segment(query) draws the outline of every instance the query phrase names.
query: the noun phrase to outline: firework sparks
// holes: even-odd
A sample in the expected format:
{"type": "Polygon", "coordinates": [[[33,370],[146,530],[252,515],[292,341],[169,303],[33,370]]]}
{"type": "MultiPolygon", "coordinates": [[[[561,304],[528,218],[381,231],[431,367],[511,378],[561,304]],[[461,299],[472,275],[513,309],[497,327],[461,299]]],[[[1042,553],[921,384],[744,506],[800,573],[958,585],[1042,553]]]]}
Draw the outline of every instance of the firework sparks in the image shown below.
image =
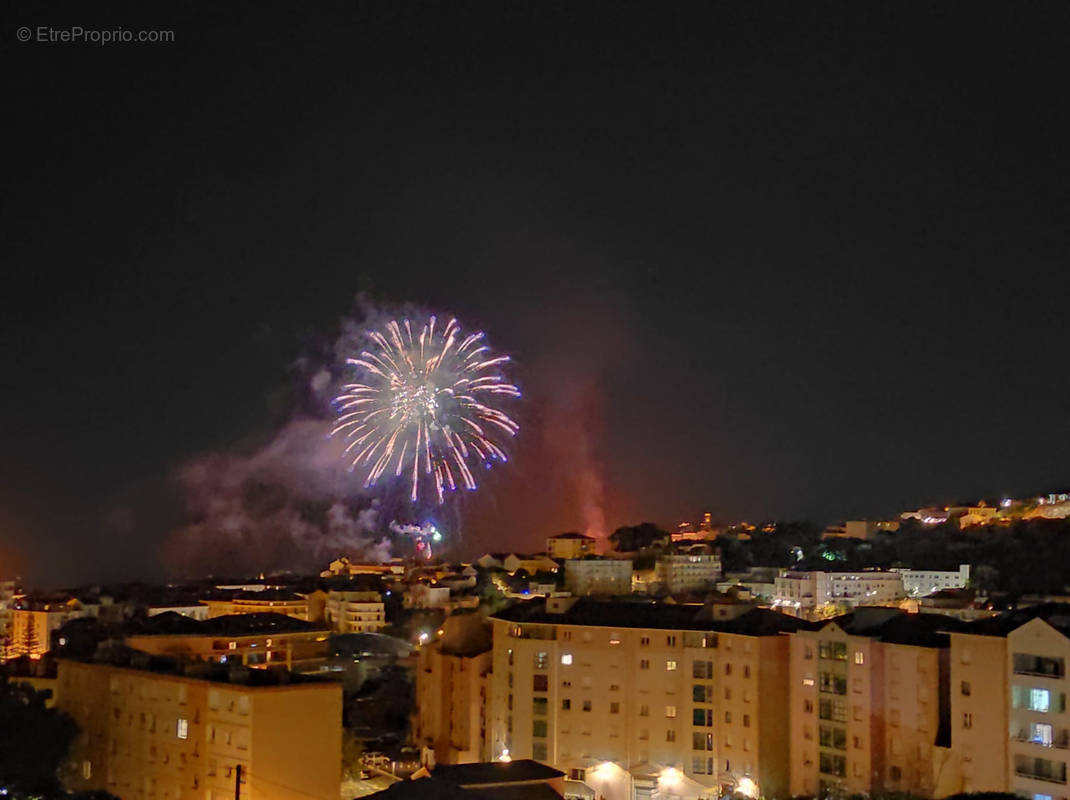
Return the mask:
{"type": "Polygon", "coordinates": [[[384,328],[367,333],[372,346],[346,362],[357,370],[356,382],[345,385],[333,402],[338,416],[330,436],[343,436],[347,443],[345,453],[351,469],[365,472],[365,487],[373,486],[385,476],[409,480],[411,501],[418,501],[423,483],[431,485],[440,504],[448,491],[478,488],[471,466],[507,461],[503,443],[518,433],[518,424],[493,404],[503,398],[518,398],[521,392],[501,374],[510,357],[492,355],[481,331],[464,336],[455,318],[442,327],[432,315],[417,333],[409,320],[392,320],[384,328]]]}

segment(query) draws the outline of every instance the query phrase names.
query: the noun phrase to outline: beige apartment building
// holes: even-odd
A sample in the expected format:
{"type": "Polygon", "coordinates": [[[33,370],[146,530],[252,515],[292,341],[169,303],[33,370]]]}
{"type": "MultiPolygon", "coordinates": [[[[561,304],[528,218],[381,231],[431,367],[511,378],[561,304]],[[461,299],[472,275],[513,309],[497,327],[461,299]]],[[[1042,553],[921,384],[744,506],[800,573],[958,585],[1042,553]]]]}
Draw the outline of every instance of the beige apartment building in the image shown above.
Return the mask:
{"type": "Polygon", "coordinates": [[[950,667],[951,751],[943,793],[992,791],[1013,793],[1035,800],[1068,800],[1070,793],[1067,782],[1070,757],[1070,716],[1067,712],[1066,663],[1070,658],[1070,605],[1046,604],[975,622],[951,634],[950,667]]]}
{"type": "Polygon", "coordinates": [[[564,598],[553,598],[516,605],[494,616],[493,670],[491,680],[488,745],[490,758],[532,758],[555,766],[609,800],[671,795],[683,798],[713,797],[726,788],[760,791],[766,797],[785,796],[789,788],[789,727],[786,722],[789,675],[789,637],[784,635],[808,624],[796,618],[766,610],[736,606],[738,617],[717,619],[711,607],[564,598]]]}
{"type": "Polygon", "coordinates": [[[344,633],[378,632],[386,626],[384,602],[381,593],[374,591],[344,591],[332,590],[327,593],[326,604],[326,620],[335,632],[344,633]]]}
{"type": "Polygon", "coordinates": [[[854,613],[829,620],[814,630],[800,630],[791,637],[791,681],[790,702],[792,795],[839,795],[901,790],[922,796],[935,796],[937,768],[946,757],[949,713],[947,698],[949,637],[943,630],[957,622],[938,615],[909,615],[892,608],[858,608],[854,613]]]}
{"type": "Polygon", "coordinates": [[[431,768],[436,764],[455,764],[491,761],[487,745],[487,700],[492,659],[492,628],[480,613],[455,615],[447,618],[437,639],[420,649],[415,677],[415,704],[413,720],[413,740],[423,748],[422,763],[431,768]]]}
{"type": "Polygon", "coordinates": [[[169,660],[134,654],[126,666],[60,660],[55,705],[73,717],[80,731],[71,749],[64,781],[70,791],[105,790],[126,800],[223,800],[234,797],[237,768],[242,766],[241,796],[247,800],[338,800],[341,754],[341,686],[331,682],[292,682],[275,672],[219,667],[189,678],[169,660]]]}
{"type": "Polygon", "coordinates": [[[563,560],[584,558],[589,555],[595,555],[597,542],[595,538],[574,532],[570,532],[547,538],[547,554],[550,558],[563,560]]]}

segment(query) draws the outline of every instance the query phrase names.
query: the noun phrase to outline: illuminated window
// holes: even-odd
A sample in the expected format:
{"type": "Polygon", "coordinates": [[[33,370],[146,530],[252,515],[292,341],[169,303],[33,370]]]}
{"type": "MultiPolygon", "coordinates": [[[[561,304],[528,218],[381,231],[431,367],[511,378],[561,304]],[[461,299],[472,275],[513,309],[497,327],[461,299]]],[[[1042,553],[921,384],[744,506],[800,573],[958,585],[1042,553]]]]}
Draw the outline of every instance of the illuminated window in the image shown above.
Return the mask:
{"type": "Polygon", "coordinates": [[[677,668],[677,662],[674,660],[666,660],[666,671],[675,671],[677,668]]]}
{"type": "Polygon", "coordinates": [[[857,665],[864,665],[864,653],[861,651],[856,651],[854,654],[854,663],[857,665]]]}
{"type": "Polygon", "coordinates": [[[570,653],[563,653],[561,656],[561,665],[571,665],[573,662],[573,655],[570,653]]]}
{"type": "Polygon", "coordinates": [[[92,775],[92,765],[91,761],[86,760],[82,762],[82,775],[85,780],[89,780],[92,775]]]}
{"type": "Polygon", "coordinates": [[[666,718],[675,718],[677,714],[676,706],[672,705],[667,705],[665,708],[665,714],[666,718]]]}
{"type": "Polygon", "coordinates": [[[228,645],[228,649],[232,650],[236,650],[237,649],[237,645],[236,641],[230,641],[228,645]]]}
{"type": "Polygon", "coordinates": [[[185,718],[178,718],[176,729],[176,736],[181,739],[188,739],[188,720],[185,718]]]}

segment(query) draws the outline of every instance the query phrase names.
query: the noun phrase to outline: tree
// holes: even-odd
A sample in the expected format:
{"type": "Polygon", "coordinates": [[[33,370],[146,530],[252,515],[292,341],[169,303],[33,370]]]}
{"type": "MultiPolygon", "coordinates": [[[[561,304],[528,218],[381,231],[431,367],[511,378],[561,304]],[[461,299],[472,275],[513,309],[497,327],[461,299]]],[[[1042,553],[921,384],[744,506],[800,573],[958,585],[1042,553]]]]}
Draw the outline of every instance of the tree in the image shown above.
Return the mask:
{"type": "Polygon", "coordinates": [[[45,707],[45,694],[26,684],[11,684],[5,677],[0,685],[0,786],[4,786],[12,798],[60,796],[64,793],[57,773],[78,730],[74,721],[64,713],[45,707]]]}
{"type": "Polygon", "coordinates": [[[618,552],[635,552],[658,545],[665,545],[671,542],[671,535],[667,532],[660,529],[656,524],[649,522],[643,522],[636,526],[624,526],[615,530],[609,537],[614,549],[618,552]]]}
{"type": "Polygon", "coordinates": [[[35,619],[31,616],[26,616],[21,645],[22,654],[33,655],[37,653],[39,649],[39,641],[37,637],[35,619]]]}

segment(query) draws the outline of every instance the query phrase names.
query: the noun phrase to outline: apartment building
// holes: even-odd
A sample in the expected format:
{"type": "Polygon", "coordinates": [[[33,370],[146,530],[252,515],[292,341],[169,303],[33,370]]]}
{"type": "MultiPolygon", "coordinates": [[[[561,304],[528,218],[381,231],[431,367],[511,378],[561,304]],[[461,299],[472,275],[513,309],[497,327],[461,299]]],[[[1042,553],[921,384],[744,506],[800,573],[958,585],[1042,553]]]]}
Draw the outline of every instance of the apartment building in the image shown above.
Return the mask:
{"type": "Polygon", "coordinates": [[[1070,793],[1067,782],[1070,759],[1070,714],[1067,707],[1067,694],[1070,689],[1067,679],[1066,666],[1070,658],[1070,612],[1042,618],[1037,617],[1012,631],[1007,635],[1008,671],[1010,680],[1009,741],[1008,761],[1010,792],[1037,800],[1066,800],[1070,793]]]}
{"type": "Polygon", "coordinates": [[[199,665],[188,676],[172,660],[140,654],[117,654],[114,664],[60,660],[55,705],[73,717],[80,731],[71,748],[66,783],[70,791],[105,790],[126,800],[221,800],[235,796],[236,770],[241,766],[241,796],[247,800],[337,800],[340,780],[341,744],[341,686],[335,683],[301,681],[285,673],[230,667],[199,665]]]}
{"type": "Polygon", "coordinates": [[[657,557],[655,565],[654,580],[662,592],[673,593],[714,588],[721,577],[721,557],[716,554],[668,554],[657,557]]]}
{"type": "Polygon", "coordinates": [[[546,544],[548,557],[555,559],[579,559],[591,555],[595,555],[597,542],[595,538],[575,532],[556,535],[548,538],[546,544]]]}
{"type": "Polygon", "coordinates": [[[307,662],[320,660],[326,657],[330,631],[322,625],[306,622],[278,614],[246,614],[218,617],[201,622],[171,612],[150,617],[139,623],[130,623],[122,640],[129,647],[149,654],[255,667],[284,666],[289,669],[307,662]]]}
{"type": "Polygon", "coordinates": [[[1070,654],[1070,605],[1051,603],[976,621],[951,634],[950,661],[951,756],[947,768],[947,792],[1011,792],[1035,800],[1066,800],[1070,795],[1067,782],[1067,765],[1070,760],[1070,716],[1067,712],[1066,664],[1070,654]]]}
{"type": "Polygon", "coordinates": [[[823,608],[849,610],[857,606],[896,605],[904,595],[902,578],[898,573],[874,571],[848,572],[787,571],[775,578],[775,591],[773,606],[786,612],[807,616],[823,608]]]}
{"type": "Polygon", "coordinates": [[[584,559],[570,559],[565,562],[565,589],[576,596],[604,595],[626,595],[632,592],[632,560],[589,557],[584,559]]]}
{"type": "Polygon", "coordinates": [[[344,633],[377,632],[386,626],[384,602],[381,593],[374,591],[344,591],[332,590],[327,593],[326,606],[326,621],[335,632],[344,633]]]}
{"type": "Polygon", "coordinates": [[[715,620],[711,608],[696,606],[566,598],[551,598],[516,605],[495,615],[488,746],[490,758],[531,758],[553,765],[608,800],[628,800],[670,794],[684,799],[713,796],[725,788],[758,790],[768,798],[788,793],[789,728],[785,716],[788,699],[789,633],[809,623],[765,609],[752,609],[732,618],[715,620]]]}
{"type": "Polygon", "coordinates": [[[436,764],[456,764],[488,761],[486,712],[490,670],[492,665],[492,629],[481,614],[461,614],[447,618],[437,639],[420,649],[415,677],[415,701],[413,723],[413,740],[423,748],[422,763],[431,768],[436,764]]]}
{"type": "Polygon", "coordinates": [[[276,613],[307,621],[316,617],[310,615],[309,602],[307,598],[289,590],[279,589],[265,589],[261,590],[242,590],[216,597],[208,598],[203,601],[208,608],[208,617],[213,618],[226,615],[260,613],[276,613]]]}
{"type": "Polygon", "coordinates": [[[970,565],[960,565],[958,570],[935,570],[901,569],[893,570],[901,576],[903,591],[908,597],[921,597],[948,589],[964,589],[969,585],[970,575],[970,565]]]}
{"type": "Polygon", "coordinates": [[[884,791],[901,791],[927,797],[936,795],[937,768],[946,757],[950,712],[948,697],[950,639],[945,629],[963,624],[941,615],[906,614],[890,607],[866,607],[825,622],[815,630],[800,630],[791,637],[791,682],[789,712],[791,731],[791,795],[837,796],[884,791]]]}

